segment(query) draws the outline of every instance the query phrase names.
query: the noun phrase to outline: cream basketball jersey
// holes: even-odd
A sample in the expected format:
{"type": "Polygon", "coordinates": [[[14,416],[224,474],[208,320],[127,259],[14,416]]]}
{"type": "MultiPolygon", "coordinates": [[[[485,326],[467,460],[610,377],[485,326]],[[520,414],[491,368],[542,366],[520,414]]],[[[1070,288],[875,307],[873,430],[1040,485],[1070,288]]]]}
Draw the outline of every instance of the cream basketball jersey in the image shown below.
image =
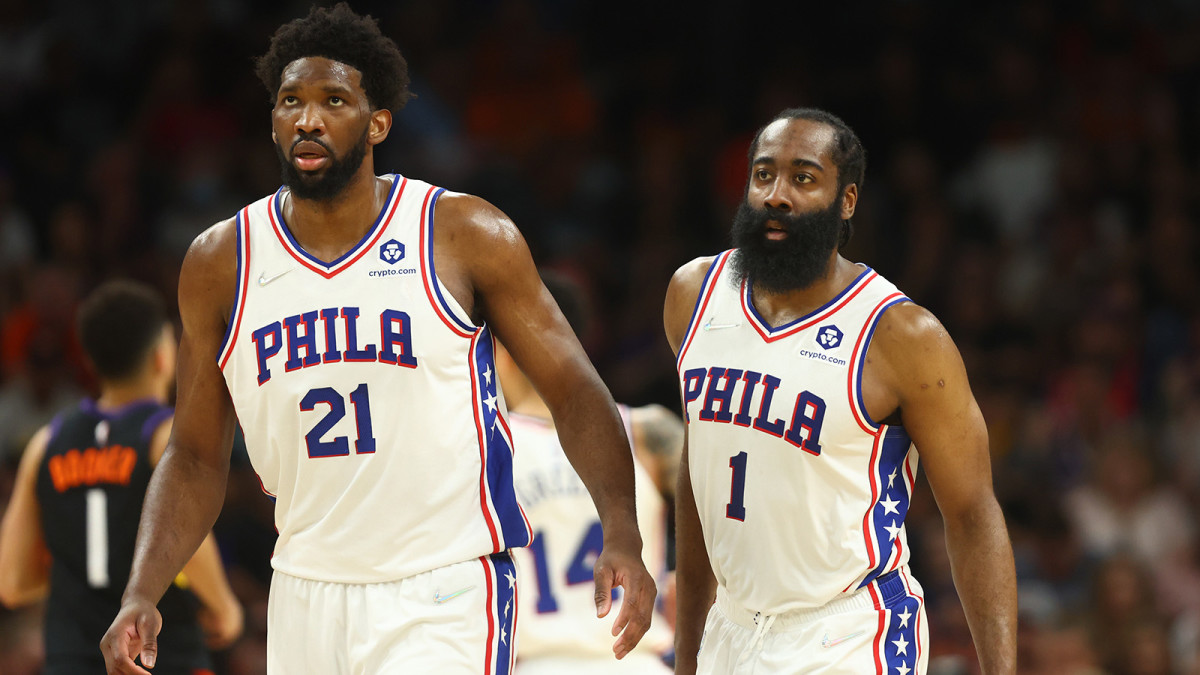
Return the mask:
{"type": "Polygon", "coordinates": [[[437,278],[432,257],[433,210],[442,190],[395,174],[386,205],[361,242],[334,262],[319,261],[298,246],[282,217],[283,190],[246,207],[237,215],[238,293],[219,360],[245,437],[249,456],[266,492],[274,498],[278,539],[272,561],[275,570],[314,580],[355,583],[388,581],[527,544],[532,536],[512,487],[512,445],[493,363],[493,341],[487,326],[476,327],[437,278]]]}
{"type": "Polygon", "coordinates": [[[730,250],[715,258],[708,272],[681,347],[677,364],[686,414],[690,476],[707,549],[716,578],[736,603],[766,615],[821,606],[843,593],[856,590],[905,563],[909,554],[903,526],[915,477],[918,456],[903,428],[883,425],[871,419],[863,408],[860,387],[865,355],[877,322],[886,308],[909,299],[873,270],[865,267],[852,284],[818,310],[785,325],[771,328],[756,312],[747,285],[733,280],[730,250]]]}
{"type": "MultiPolygon", "coordinates": [[[[612,672],[623,672],[612,654],[611,624],[620,608],[616,603],[607,619],[597,619],[594,599],[593,566],[603,546],[603,535],[597,511],[586,488],[563,453],[555,428],[546,420],[514,413],[510,419],[513,437],[519,449],[514,462],[515,487],[536,534],[530,547],[512,552],[518,563],[519,594],[518,661],[550,656],[595,657],[610,661],[612,672]]],[[[645,468],[634,458],[637,518],[643,541],[643,559],[650,573],[660,577],[665,573],[666,504],[645,468]]],[[[650,629],[635,650],[659,654],[669,648],[672,639],[661,616],[655,616],[650,629]]],[[[629,430],[629,409],[618,406],[629,430]]]]}

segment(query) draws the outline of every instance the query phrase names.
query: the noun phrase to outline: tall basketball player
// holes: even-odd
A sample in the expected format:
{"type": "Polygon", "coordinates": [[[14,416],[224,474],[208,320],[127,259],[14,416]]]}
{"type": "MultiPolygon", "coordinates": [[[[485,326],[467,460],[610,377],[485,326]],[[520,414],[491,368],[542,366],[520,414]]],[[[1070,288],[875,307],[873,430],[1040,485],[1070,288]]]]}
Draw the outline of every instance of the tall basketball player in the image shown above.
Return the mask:
{"type": "Polygon", "coordinates": [[[344,3],[283,25],[256,69],[273,99],[272,136],[283,167],[285,186],[197,237],[182,264],[179,293],[182,320],[177,425],[148,497],[123,607],[101,644],[111,673],[145,673],[131,659],[156,660],[160,619],[153,605],[214,520],[221,505],[235,424],[240,422],[253,466],[274,503],[278,535],[268,617],[268,670],[272,673],[507,673],[511,669],[515,571],[507,549],[527,545],[533,535],[513,492],[511,439],[495,374],[492,336],[501,339],[548,403],[570,456],[598,506],[605,546],[595,565],[595,595],[600,615],[608,614],[612,586],[623,586],[625,599],[613,626],[617,658],[631,651],[649,625],[656,589],[639,556],[642,544],[635,518],[632,458],[616,406],[540,280],[521,234],[506,216],[485,201],[396,174],[376,176],[372,149],[387,137],[393,118],[409,97],[406,62],[372,18],[355,15],[344,3]]]}
{"type": "Polygon", "coordinates": [[[865,157],[855,133],[834,115],[814,109],[789,109],[759,131],[751,147],[748,185],[733,225],[734,250],[686,264],[675,274],[667,294],[664,321],[669,342],[676,351],[687,437],[677,499],[678,576],[677,673],[826,673],[906,675],[927,670],[928,636],[921,587],[909,572],[904,520],[913,491],[919,455],[943,517],[953,573],[985,674],[1015,672],[1015,568],[1004,522],[992,488],[986,430],[957,349],[938,321],[871,269],[840,257],[863,180],[865,157]]]}
{"type": "MultiPolygon", "coordinates": [[[[518,671],[521,675],[596,674],[664,675],[672,672],[662,658],[673,646],[668,617],[656,614],[652,625],[635,650],[618,663],[611,660],[609,627],[597,619],[592,588],[592,564],[604,541],[601,522],[584,486],[564,454],[549,409],[502,345],[497,346],[496,366],[505,394],[512,435],[518,451],[514,460],[514,485],[535,534],[531,546],[513,551],[518,563],[518,578],[521,585],[517,647],[518,671]]],[[[666,577],[666,522],[668,502],[673,499],[684,430],[678,417],[662,406],[652,405],[633,408],[618,405],[633,447],[639,525],[644,541],[643,558],[650,573],[666,577]]],[[[565,278],[547,274],[542,278],[577,335],[585,329],[587,316],[580,290],[565,278]]]]}
{"type": "MultiPolygon", "coordinates": [[[[99,673],[105,664],[95,645],[117,611],[132,561],[138,518],[152,470],[162,455],[171,429],[172,410],[165,405],[174,375],[175,340],[162,300],[149,288],[128,282],[112,282],[95,290],[80,308],[78,319],[80,342],[101,384],[100,396],[63,413],[35,435],[22,456],[13,495],[0,528],[0,600],[10,607],[48,598],[45,615],[45,674],[99,673]]],[[[212,535],[208,535],[181,575],[171,583],[157,606],[170,625],[159,636],[165,652],[155,672],[188,675],[210,672],[210,657],[204,645],[225,647],[242,632],[242,611],[228,584],[212,535]]]]}

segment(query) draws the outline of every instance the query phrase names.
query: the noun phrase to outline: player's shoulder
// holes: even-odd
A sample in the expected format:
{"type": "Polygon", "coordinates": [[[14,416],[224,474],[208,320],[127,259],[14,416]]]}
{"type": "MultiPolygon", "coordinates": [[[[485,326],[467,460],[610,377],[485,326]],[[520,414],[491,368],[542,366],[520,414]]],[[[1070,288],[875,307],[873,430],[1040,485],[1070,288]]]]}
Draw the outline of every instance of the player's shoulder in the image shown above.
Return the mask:
{"type": "Polygon", "coordinates": [[[461,236],[473,240],[494,238],[502,240],[518,237],[517,228],[511,219],[500,209],[481,197],[465,193],[446,191],[439,197],[435,207],[435,215],[436,231],[440,234],[450,234],[456,238],[461,236]]]}
{"type": "Polygon", "coordinates": [[[926,308],[910,300],[891,305],[881,316],[876,331],[876,340],[881,339],[886,343],[893,343],[906,348],[915,344],[948,340],[950,335],[934,314],[926,308]]]}
{"type": "Polygon", "coordinates": [[[214,311],[214,315],[223,319],[237,292],[237,218],[229,218],[211,226],[196,237],[188,249],[181,266],[179,280],[179,295],[181,311],[193,306],[209,307],[214,311]]]}
{"type": "Polygon", "coordinates": [[[673,275],[669,283],[667,294],[667,306],[680,302],[687,304],[696,299],[710,270],[718,256],[702,256],[694,259],[680,266],[673,275]]]}
{"type": "Polygon", "coordinates": [[[232,264],[236,275],[237,217],[231,217],[214,224],[196,236],[189,247],[184,260],[184,269],[192,268],[211,271],[225,270],[232,264]]]}
{"type": "Polygon", "coordinates": [[[908,300],[892,306],[882,314],[871,341],[872,358],[877,358],[904,379],[929,369],[940,370],[951,364],[962,364],[957,348],[945,327],[929,309],[908,300]]]}

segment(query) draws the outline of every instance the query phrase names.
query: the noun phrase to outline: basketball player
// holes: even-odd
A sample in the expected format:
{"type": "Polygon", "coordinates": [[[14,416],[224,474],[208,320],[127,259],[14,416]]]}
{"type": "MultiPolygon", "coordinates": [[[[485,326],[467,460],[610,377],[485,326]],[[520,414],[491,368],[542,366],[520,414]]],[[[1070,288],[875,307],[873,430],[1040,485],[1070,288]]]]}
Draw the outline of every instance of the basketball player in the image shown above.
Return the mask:
{"type": "Polygon", "coordinates": [[[532,534],[512,486],[512,443],[495,374],[493,335],[502,340],[548,404],[573,464],[588,486],[604,525],[604,548],[595,565],[597,615],[608,615],[613,585],[623,586],[625,600],[613,626],[615,656],[630,652],[649,625],[656,589],[643,564],[634,507],[632,458],[616,406],[537,275],[526,244],[511,220],[487,202],[396,174],[375,176],[372,152],[409,96],[406,62],[372,18],[357,16],[344,4],[318,9],[279,28],[256,69],[274,101],[272,131],[286,185],[197,237],[183,262],[179,292],[183,323],[176,426],[149,493],[123,607],[101,644],[111,673],[146,673],[131,660],[155,661],[160,620],[153,604],[215,519],[221,506],[235,424],[240,422],[253,466],[274,503],[278,536],[268,614],[269,673],[507,673],[512,669],[515,571],[507,549],[528,545],[532,534]]]}
{"type": "Polygon", "coordinates": [[[840,257],[863,180],[865,157],[855,133],[834,115],[815,109],[789,109],[759,131],[751,147],[748,185],[733,224],[734,250],[680,267],[668,289],[664,319],[668,339],[676,353],[687,433],[677,501],[677,673],[874,673],[892,675],[925,672],[929,656],[927,626],[921,588],[908,570],[904,520],[914,487],[919,455],[942,514],[954,578],[985,673],[1014,673],[1016,600],[1013,559],[1001,511],[993,495],[985,426],[955,345],[937,320],[871,269],[840,257]]]}
{"type": "MultiPolygon", "coordinates": [[[[105,663],[94,645],[120,607],[120,593],[130,573],[138,518],[152,469],[162,456],[171,427],[171,409],[165,405],[174,374],[175,340],[163,303],[151,289],[131,282],[111,282],[95,290],[79,309],[78,330],[82,346],[100,381],[100,396],[63,413],[34,436],[22,456],[13,495],[0,528],[0,600],[12,607],[48,598],[45,616],[45,674],[100,673],[105,663]]],[[[169,624],[159,637],[165,653],[155,672],[195,675],[212,671],[204,637],[211,647],[225,647],[240,635],[243,613],[228,584],[213,538],[210,534],[157,605],[169,624]]]]}
{"type": "MultiPolygon", "coordinates": [[[[657,675],[672,673],[661,658],[673,641],[666,617],[658,615],[636,649],[617,664],[611,659],[608,627],[596,619],[592,586],[592,563],[601,546],[603,534],[596,510],[584,486],[564,456],[549,409],[502,345],[497,345],[496,366],[504,391],[513,439],[518,451],[514,459],[514,485],[535,534],[530,547],[514,550],[520,587],[517,656],[520,675],[597,674],[623,673],[657,675]]],[[[662,406],[652,405],[634,408],[618,405],[633,447],[637,495],[638,520],[644,541],[643,559],[651,573],[666,575],[666,506],[673,497],[683,439],[683,426],[679,418],[662,406]]],[[[569,280],[547,273],[542,278],[577,336],[583,332],[586,314],[580,292],[569,280]]]]}

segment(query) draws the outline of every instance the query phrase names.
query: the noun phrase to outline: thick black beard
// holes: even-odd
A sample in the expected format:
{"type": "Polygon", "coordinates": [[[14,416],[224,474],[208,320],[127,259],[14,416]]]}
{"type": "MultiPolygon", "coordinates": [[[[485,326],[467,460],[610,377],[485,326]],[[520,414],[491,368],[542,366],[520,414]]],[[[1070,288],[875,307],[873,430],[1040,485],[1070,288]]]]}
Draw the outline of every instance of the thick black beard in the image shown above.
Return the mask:
{"type": "Polygon", "coordinates": [[[833,251],[837,248],[843,221],[840,216],[841,200],[835,198],[829,207],[817,211],[793,215],[770,210],[753,208],[744,199],[735,214],[732,227],[732,241],[737,250],[731,261],[735,278],[739,283],[749,278],[758,289],[779,293],[806,288],[822,277],[830,267],[833,251]],[[788,233],[783,240],[768,240],[766,223],[772,220],[778,222],[788,233]]]}
{"type": "Polygon", "coordinates": [[[337,158],[320,139],[309,135],[301,134],[296,141],[306,140],[316,142],[329,151],[330,163],[322,173],[313,173],[301,172],[285,155],[279,144],[275,142],[275,150],[281,166],[282,180],[295,198],[313,201],[330,201],[342,192],[349,183],[364,161],[368,147],[369,125],[364,131],[358,143],[341,159],[337,158]]]}

